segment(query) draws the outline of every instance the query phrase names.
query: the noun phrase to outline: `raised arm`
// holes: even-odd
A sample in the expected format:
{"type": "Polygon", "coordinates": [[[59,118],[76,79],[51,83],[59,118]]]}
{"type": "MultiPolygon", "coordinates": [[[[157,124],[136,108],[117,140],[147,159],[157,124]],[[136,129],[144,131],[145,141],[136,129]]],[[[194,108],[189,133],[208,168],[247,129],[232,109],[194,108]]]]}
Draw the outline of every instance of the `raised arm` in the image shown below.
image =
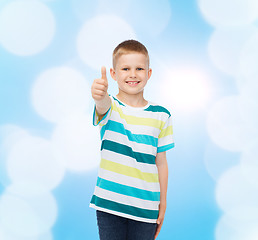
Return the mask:
{"type": "Polygon", "coordinates": [[[107,92],[108,88],[108,81],[106,75],[106,69],[107,68],[103,67],[101,69],[101,77],[100,79],[96,79],[94,80],[91,88],[92,98],[94,99],[96,106],[96,111],[99,116],[100,120],[103,117],[110,107],[111,105],[111,100],[107,92]]]}

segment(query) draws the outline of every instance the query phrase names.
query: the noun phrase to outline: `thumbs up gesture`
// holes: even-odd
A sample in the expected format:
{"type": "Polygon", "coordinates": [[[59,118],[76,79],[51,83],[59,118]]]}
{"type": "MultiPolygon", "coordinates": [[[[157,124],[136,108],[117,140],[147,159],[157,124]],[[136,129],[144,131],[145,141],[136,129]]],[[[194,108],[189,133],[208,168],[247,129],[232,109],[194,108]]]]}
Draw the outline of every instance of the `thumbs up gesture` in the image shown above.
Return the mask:
{"type": "Polygon", "coordinates": [[[95,101],[100,101],[104,99],[107,94],[108,86],[108,81],[106,75],[106,68],[103,66],[101,69],[101,78],[99,79],[95,79],[93,82],[91,89],[92,96],[95,101]]]}

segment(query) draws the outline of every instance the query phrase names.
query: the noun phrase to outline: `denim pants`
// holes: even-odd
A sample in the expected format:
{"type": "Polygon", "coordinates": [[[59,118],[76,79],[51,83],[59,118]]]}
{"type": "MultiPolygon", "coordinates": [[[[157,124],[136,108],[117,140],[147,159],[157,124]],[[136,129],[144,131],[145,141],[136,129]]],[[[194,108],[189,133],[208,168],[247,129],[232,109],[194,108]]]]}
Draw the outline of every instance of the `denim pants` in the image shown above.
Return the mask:
{"type": "Polygon", "coordinates": [[[97,217],[97,221],[99,232],[99,234],[100,240],[154,240],[157,224],[155,223],[149,223],[137,221],[118,216],[101,211],[96,210],[97,217]]]}

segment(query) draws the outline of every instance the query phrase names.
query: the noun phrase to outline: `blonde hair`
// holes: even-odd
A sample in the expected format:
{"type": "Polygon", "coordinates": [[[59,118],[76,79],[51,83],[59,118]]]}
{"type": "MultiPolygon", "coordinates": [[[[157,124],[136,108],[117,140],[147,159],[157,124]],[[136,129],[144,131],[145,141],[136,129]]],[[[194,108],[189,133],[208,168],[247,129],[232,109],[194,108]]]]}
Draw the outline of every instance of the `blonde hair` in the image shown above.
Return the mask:
{"type": "Polygon", "coordinates": [[[135,40],[127,40],[122,42],[114,49],[113,54],[113,67],[114,69],[117,61],[117,60],[121,55],[130,53],[134,52],[139,53],[141,53],[145,55],[147,59],[147,63],[149,67],[149,55],[147,50],[145,46],[141,43],[135,40]]]}

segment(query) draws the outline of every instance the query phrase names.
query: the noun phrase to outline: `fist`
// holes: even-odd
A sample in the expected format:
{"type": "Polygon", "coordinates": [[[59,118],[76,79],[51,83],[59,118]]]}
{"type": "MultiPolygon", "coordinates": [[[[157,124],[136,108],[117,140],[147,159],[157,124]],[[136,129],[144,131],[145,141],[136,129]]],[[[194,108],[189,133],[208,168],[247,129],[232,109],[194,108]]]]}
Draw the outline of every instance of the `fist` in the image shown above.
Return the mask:
{"type": "Polygon", "coordinates": [[[94,100],[98,101],[104,99],[107,93],[108,87],[108,81],[106,75],[106,69],[107,68],[103,67],[101,69],[101,78],[99,79],[95,79],[93,82],[91,89],[91,93],[94,100]]]}

